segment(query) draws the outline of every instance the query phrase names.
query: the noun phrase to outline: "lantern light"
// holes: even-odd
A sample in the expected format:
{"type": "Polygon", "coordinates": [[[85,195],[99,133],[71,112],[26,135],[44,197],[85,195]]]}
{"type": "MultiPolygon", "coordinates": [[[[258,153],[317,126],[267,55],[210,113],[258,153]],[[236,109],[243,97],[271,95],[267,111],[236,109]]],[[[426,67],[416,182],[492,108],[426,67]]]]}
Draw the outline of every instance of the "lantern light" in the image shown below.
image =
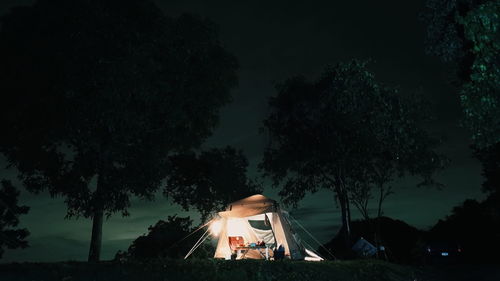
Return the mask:
{"type": "Polygon", "coordinates": [[[222,221],[218,219],[214,219],[210,224],[209,226],[209,230],[212,236],[213,236],[217,237],[219,234],[222,228],[222,221]]]}

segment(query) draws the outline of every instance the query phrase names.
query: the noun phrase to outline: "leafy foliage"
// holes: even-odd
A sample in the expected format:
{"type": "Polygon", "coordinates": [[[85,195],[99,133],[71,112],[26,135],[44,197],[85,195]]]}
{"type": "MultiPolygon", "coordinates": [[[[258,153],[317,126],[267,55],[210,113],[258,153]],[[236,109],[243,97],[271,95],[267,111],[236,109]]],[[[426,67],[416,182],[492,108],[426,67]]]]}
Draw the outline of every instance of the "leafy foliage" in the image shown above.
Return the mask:
{"type": "MultiPolygon", "coordinates": [[[[169,216],[166,221],[160,220],[155,225],[148,228],[148,234],[141,236],[134,240],[126,252],[118,252],[115,259],[120,260],[161,259],[159,258],[183,258],[203,232],[202,231],[188,237],[196,228],[192,228],[192,220],[188,217],[169,216]]],[[[214,249],[205,242],[195,253],[195,257],[206,257],[213,256],[214,249]]]]}
{"type": "Polygon", "coordinates": [[[185,15],[175,19],[165,16],[151,1],[121,0],[104,1],[92,0],[67,1],[61,0],[41,0],[31,7],[17,8],[3,18],[0,34],[0,117],[3,122],[3,136],[0,142],[0,151],[20,173],[20,178],[28,190],[35,192],[48,190],[52,196],[63,196],[68,207],[68,216],[94,217],[94,222],[102,220],[103,212],[108,216],[116,212],[126,215],[131,195],[150,200],[168,173],[168,157],[173,153],[198,147],[211,133],[218,121],[218,109],[230,100],[230,90],[236,83],[236,59],[221,46],[213,22],[193,16],[185,15]]]}
{"type": "Polygon", "coordinates": [[[369,205],[370,201],[374,198],[373,194],[372,187],[368,182],[363,182],[350,187],[349,194],[349,199],[352,204],[356,207],[361,214],[364,219],[367,220],[370,218],[369,209],[369,205]]]}
{"type": "Polygon", "coordinates": [[[66,195],[69,215],[90,216],[96,195],[88,186],[95,175],[101,175],[99,183],[105,182],[101,195],[108,213],[125,210],[129,203],[129,194],[148,198],[165,176],[168,153],[197,146],[211,133],[217,121],[217,109],[229,101],[229,90],[235,83],[235,60],[219,44],[212,23],[190,16],[183,16],[176,20],[165,17],[150,2],[134,1],[39,1],[34,7],[18,9],[4,18],[1,36],[2,54],[2,119],[5,123],[6,133],[1,144],[2,151],[19,170],[26,186],[33,191],[48,190],[53,194],[66,195]]]}
{"type": "Polygon", "coordinates": [[[248,161],[241,151],[228,146],[221,149],[216,148],[200,152],[199,154],[191,153],[171,156],[172,170],[167,180],[164,193],[188,211],[191,206],[198,210],[202,216],[202,220],[205,220],[212,212],[221,210],[232,202],[251,195],[262,192],[262,187],[257,183],[247,178],[246,174],[248,165],[248,161]]]}
{"type": "Polygon", "coordinates": [[[341,180],[345,181],[364,175],[360,174],[353,175],[359,170],[353,168],[357,166],[361,155],[365,155],[368,151],[370,139],[362,134],[368,131],[359,130],[360,125],[368,122],[367,115],[373,112],[362,107],[369,106],[372,95],[366,95],[366,100],[356,99],[366,92],[372,92],[376,88],[372,85],[373,79],[372,75],[365,71],[364,65],[358,62],[354,62],[347,64],[340,64],[327,70],[318,82],[310,83],[303,77],[295,77],[288,80],[278,87],[278,95],[270,99],[271,113],[264,122],[264,128],[270,139],[261,167],[267,176],[272,177],[275,187],[284,182],[285,184],[280,194],[287,203],[295,203],[303,197],[308,190],[314,192],[323,187],[332,188],[341,180]],[[361,112],[366,114],[357,114],[361,112]]]}
{"type": "MultiPolygon", "coordinates": [[[[348,220],[348,193],[370,194],[362,190],[368,185],[380,188],[397,177],[409,174],[423,177],[422,184],[434,184],[432,177],[435,171],[442,167],[445,160],[432,149],[438,142],[422,129],[422,124],[426,119],[426,113],[422,104],[416,97],[407,98],[399,94],[396,89],[386,86],[376,81],[373,74],[368,71],[364,62],[353,61],[348,63],[341,63],[327,69],[320,79],[314,82],[308,82],[302,77],[296,77],[288,80],[278,87],[278,95],[270,100],[271,113],[264,123],[265,130],[269,135],[270,141],[260,167],[273,180],[274,186],[282,186],[280,193],[287,203],[296,204],[308,192],[315,192],[321,188],[334,191],[342,208],[344,229],[348,220]]],[[[385,189],[385,197],[389,194],[385,189]]]]}
{"type": "Polygon", "coordinates": [[[24,206],[19,206],[18,201],[19,191],[17,191],[10,181],[2,180],[1,183],[2,187],[0,190],[0,259],[4,252],[4,248],[13,249],[28,247],[28,243],[25,239],[29,234],[28,230],[24,228],[22,229],[16,228],[19,223],[19,215],[28,213],[30,207],[24,206]]]}
{"type": "Polygon", "coordinates": [[[465,117],[465,125],[472,131],[472,139],[475,145],[480,149],[500,143],[500,69],[499,65],[500,61],[500,1],[491,1],[479,6],[460,19],[460,23],[464,26],[465,32],[465,36],[473,45],[471,52],[475,55],[471,69],[470,79],[462,88],[460,94],[460,98],[465,117]]]}
{"type": "Polygon", "coordinates": [[[495,193],[500,194],[500,143],[499,143],[486,149],[476,151],[476,157],[480,160],[482,164],[483,170],[482,174],[485,179],[482,185],[484,192],[491,193],[495,193]]]}
{"type": "Polygon", "coordinates": [[[438,56],[444,61],[450,62],[459,59],[464,56],[465,42],[464,43],[463,33],[458,25],[456,24],[455,17],[458,12],[459,3],[474,2],[469,0],[464,1],[450,0],[428,0],[425,6],[425,10],[422,16],[422,20],[427,23],[426,51],[428,54],[438,56]]]}
{"type": "Polygon", "coordinates": [[[471,132],[474,146],[478,149],[483,149],[500,142],[500,95],[499,91],[500,73],[498,66],[500,60],[499,55],[500,38],[499,33],[500,2],[496,0],[428,0],[423,16],[427,25],[427,52],[438,56],[445,61],[456,63],[458,68],[457,76],[460,89],[460,99],[464,113],[464,124],[471,132]]]}
{"type": "Polygon", "coordinates": [[[431,55],[437,56],[446,62],[458,62],[468,55],[470,46],[464,35],[464,30],[456,18],[466,15],[469,11],[490,0],[427,0],[425,4],[425,9],[422,14],[422,19],[427,25],[426,48],[426,52],[431,55]]]}
{"type": "Polygon", "coordinates": [[[468,12],[489,0],[427,0],[424,11],[421,16],[422,20],[426,25],[426,43],[425,45],[427,53],[438,57],[445,62],[451,63],[455,65],[459,78],[463,80],[467,78],[470,74],[470,67],[472,62],[473,56],[470,50],[471,45],[465,36],[463,26],[458,22],[459,17],[465,16],[468,12]]]}

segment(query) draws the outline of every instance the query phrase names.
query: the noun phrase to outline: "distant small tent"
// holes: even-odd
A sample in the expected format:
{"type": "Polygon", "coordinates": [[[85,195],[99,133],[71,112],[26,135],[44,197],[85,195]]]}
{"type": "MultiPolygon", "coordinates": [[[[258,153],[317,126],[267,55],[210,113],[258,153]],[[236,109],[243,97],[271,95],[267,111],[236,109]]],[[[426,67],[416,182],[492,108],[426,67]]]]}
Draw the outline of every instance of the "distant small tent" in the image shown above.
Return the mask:
{"type": "Polygon", "coordinates": [[[227,210],[219,213],[220,219],[216,221],[218,241],[214,257],[226,259],[264,259],[268,257],[274,256],[279,247],[284,248],[284,259],[300,260],[319,261],[324,260],[320,256],[304,246],[299,237],[292,229],[289,216],[287,212],[280,209],[277,202],[262,195],[258,194],[239,200],[228,205],[227,210]]]}

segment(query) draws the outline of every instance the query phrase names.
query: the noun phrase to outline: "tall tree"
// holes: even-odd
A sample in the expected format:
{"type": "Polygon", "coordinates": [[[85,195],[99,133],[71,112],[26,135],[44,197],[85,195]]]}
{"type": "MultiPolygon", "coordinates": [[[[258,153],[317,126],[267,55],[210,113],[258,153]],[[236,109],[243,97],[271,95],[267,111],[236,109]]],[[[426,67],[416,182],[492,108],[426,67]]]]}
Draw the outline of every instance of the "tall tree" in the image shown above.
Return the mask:
{"type": "Polygon", "coordinates": [[[375,228],[375,243],[379,246],[382,241],[381,219],[383,214],[383,203],[394,191],[391,184],[395,179],[408,175],[420,177],[421,181],[417,186],[442,186],[434,180],[434,174],[447,164],[447,159],[435,150],[440,141],[427,133],[424,127],[426,122],[431,120],[428,110],[429,106],[416,95],[402,96],[397,96],[397,92],[389,93],[379,105],[378,114],[373,115],[371,128],[375,133],[376,142],[366,160],[372,167],[368,166],[365,172],[368,177],[368,183],[372,188],[367,193],[368,198],[374,189],[377,194],[377,218],[375,228]]]}
{"type": "Polygon", "coordinates": [[[282,186],[280,194],[286,202],[296,204],[308,191],[315,192],[321,188],[333,191],[340,206],[345,240],[349,244],[350,228],[350,198],[370,195],[369,186],[374,186],[380,189],[382,194],[381,201],[387,194],[387,183],[407,173],[419,175],[425,179],[424,183],[432,183],[432,173],[441,166],[440,156],[431,149],[436,142],[422,129],[419,118],[424,114],[415,109],[394,89],[376,81],[373,74],[368,71],[364,62],[354,61],[347,63],[340,63],[326,70],[320,79],[314,82],[308,82],[302,77],[296,77],[288,80],[278,87],[278,95],[270,99],[271,113],[264,122],[264,129],[268,133],[270,141],[260,166],[263,170],[265,175],[271,177],[275,186],[282,186]]]}
{"type": "Polygon", "coordinates": [[[354,185],[350,187],[349,198],[350,202],[357,208],[360,214],[361,214],[365,221],[369,221],[370,217],[369,206],[370,201],[374,198],[372,190],[372,187],[369,182],[359,182],[354,184],[354,185]]]}
{"type": "Polygon", "coordinates": [[[500,60],[500,20],[500,0],[428,0],[427,9],[424,15],[428,24],[428,36],[427,49],[445,61],[457,61],[459,70],[457,78],[457,89],[463,111],[463,125],[471,132],[472,148],[477,158],[481,161],[483,168],[483,175],[486,179],[482,189],[490,194],[500,190],[498,176],[500,169],[498,153],[500,145],[500,72],[499,64],[500,60]],[[453,52],[453,56],[446,55],[447,50],[453,52]],[[455,52],[456,46],[460,46],[460,52],[455,52]],[[437,52],[431,50],[442,50],[437,52]]]}
{"type": "Polygon", "coordinates": [[[481,161],[483,169],[482,174],[485,179],[482,185],[484,192],[491,195],[496,193],[498,198],[500,195],[500,142],[492,146],[487,149],[480,150],[476,152],[476,157],[481,161]]]}
{"type": "Polygon", "coordinates": [[[499,34],[500,0],[428,0],[423,16],[427,25],[427,38],[426,49],[428,53],[436,55],[446,62],[453,62],[458,70],[456,80],[458,91],[464,114],[464,124],[471,132],[471,138],[476,149],[481,150],[500,142],[500,93],[498,85],[500,84],[500,71],[498,66],[500,59],[500,38],[499,34]]]}
{"type": "Polygon", "coordinates": [[[17,228],[19,221],[19,216],[28,213],[30,207],[24,206],[19,206],[18,203],[19,191],[14,187],[10,181],[4,180],[1,181],[0,196],[0,258],[2,258],[4,252],[4,248],[13,249],[28,247],[28,243],[25,239],[29,234],[28,230],[24,228],[17,228]]]}
{"type": "Polygon", "coordinates": [[[131,195],[150,200],[168,173],[168,157],[174,153],[197,147],[211,134],[218,120],[218,109],[230,100],[230,90],[236,83],[236,60],[220,44],[216,29],[210,21],[193,16],[185,15],[175,19],[167,17],[151,1],[123,0],[100,1],[96,0],[40,0],[33,6],[14,9],[2,19],[2,28],[0,32],[0,111],[4,136],[0,141],[0,150],[19,171],[19,176],[28,190],[35,192],[46,190],[53,196],[63,196],[68,207],[67,216],[92,218],[93,222],[89,261],[96,261],[100,258],[103,218],[117,212],[127,215],[131,195]]]}
{"type": "Polygon", "coordinates": [[[495,1],[490,1],[477,7],[468,13],[466,16],[459,18],[459,22],[463,25],[466,39],[472,44],[471,51],[474,56],[470,70],[470,77],[462,87],[460,93],[460,98],[465,117],[464,122],[465,126],[471,131],[473,143],[477,150],[486,149],[500,143],[500,30],[500,0],[495,1]]]}
{"type": "Polygon", "coordinates": [[[202,215],[202,221],[206,220],[213,211],[220,211],[230,203],[239,199],[262,192],[262,188],[260,184],[248,178],[247,173],[248,162],[241,150],[237,150],[232,147],[228,146],[220,149],[215,148],[197,153],[190,153],[172,156],[172,171],[167,179],[164,191],[165,195],[171,198],[185,209],[195,208],[202,215]]]}
{"type": "Polygon", "coordinates": [[[426,35],[425,50],[427,54],[439,57],[443,61],[452,64],[456,71],[458,80],[466,80],[470,74],[470,69],[473,59],[473,55],[471,51],[471,42],[466,38],[463,25],[459,23],[459,19],[478,6],[490,0],[427,0],[425,4],[425,8],[422,12],[421,17],[422,21],[426,24],[426,35]]]}

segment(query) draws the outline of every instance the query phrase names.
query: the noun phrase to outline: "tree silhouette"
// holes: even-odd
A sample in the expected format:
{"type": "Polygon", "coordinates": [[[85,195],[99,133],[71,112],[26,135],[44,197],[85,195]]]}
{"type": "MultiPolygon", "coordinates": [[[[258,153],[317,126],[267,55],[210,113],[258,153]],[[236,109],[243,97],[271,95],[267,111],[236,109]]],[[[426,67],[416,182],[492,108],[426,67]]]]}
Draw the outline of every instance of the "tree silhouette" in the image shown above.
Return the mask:
{"type": "MultiPolygon", "coordinates": [[[[115,258],[121,260],[171,258],[183,258],[195,243],[201,236],[203,231],[193,233],[196,229],[192,227],[192,220],[188,217],[168,216],[166,221],[162,220],[158,221],[155,225],[148,228],[148,233],[139,237],[133,241],[126,252],[118,252],[115,258]]],[[[213,256],[213,250],[207,243],[197,250],[195,255],[199,257],[206,256],[204,257],[213,256]]]]}
{"type": "Polygon", "coordinates": [[[474,57],[470,70],[470,75],[460,91],[460,99],[464,114],[464,125],[471,131],[473,143],[476,149],[486,149],[500,143],[500,68],[499,64],[500,60],[500,23],[499,19],[500,11],[500,1],[491,1],[479,6],[471,11],[464,17],[460,19],[460,23],[463,25],[466,39],[472,44],[471,51],[474,57]]]}
{"type": "Polygon", "coordinates": [[[500,233],[498,226],[500,223],[500,193],[492,193],[484,200],[479,202],[471,199],[466,200],[460,205],[454,207],[450,215],[443,220],[439,220],[429,231],[429,238],[434,240],[449,241],[456,241],[463,249],[463,256],[470,262],[487,262],[491,263],[500,261],[500,257],[496,254],[500,251],[500,244],[498,240],[500,233]]]}
{"type": "Polygon", "coordinates": [[[28,190],[35,192],[48,190],[52,196],[63,196],[68,207],[67,216],[92,218],[93,224],[89,260],[99,261],[102,236],[103,217],[119,212],[126,216],[131,195],[150,200],[168,173],[169,155],[198,147],[211,133],[218,120],[218,109],[230,100],[230,90],[236,83],[236,60],[220,44],[215,27],[210,21],[186,14],[175,19],[167,17],[150,1],[118,0],[105,1],[91,0],[66,1],[60,0],[41,0],[31,7],[17,8],[3,18],[0,36],[0,115],[4,126],[3,137],[0,141],[0,150],[19,171],[19,177],[28,190]]]}
{"type": "Polygon", "coordinates": [[[193,153],[178,155],[171,157],[172,167],[172,171],[167,179],[165,191],[165,195],[172,198],[173,200],[187,210],[192,207],[199,211],[202,217],[202,221],[206,220],[211,213],[215,211],[221,211],[230,203],[239,199],[262,192],[262,187],[257,183],[247,178],[247,172],[248,162],[241,150],[237,150],[232,147],[228,146],[221,149],[216,148],[204,151],[197,154],[193,153]]]}
{"type": "Polygon", "coordinates": [[[500,194],[500,142],[486,149],[480,150],[476,152],[476,157],[481,160],[482,166],[482,174],[485,179],[482,185],[483,191],[489,194],[500,194]]]}
{"type": "Polygon", "coordinates": [[[0,258],[2,258],[4,252],[4,248],[12,249],[21,248],[27,248],[28,243],[25,239],[30,233],[24,228],[22,229],[16,228],[19,223],[19,215],[28,213],[29,209],[27,206],[19,206],[18,201],[19,191],[17,191],[10,181],[2,180],[1,182],[0,197],[0,258]]]}
{"type": "Polygon", "coordinates": [[[443,159],[432,149],[438,142],[422,129],[425,113],[415,98],[408,100],[394,89],[377,82],[372,74],[366,68],[366,62],[352,61],[348,63],[341,63],[327,69],[320,79],[314,82],[308,82],[302,77],[296,77],[288,80],[278,87],[278,95],[270,99],[271,113],[264,122],[264,128],[269,136],[269,143],[260,167],[273,180],[274,186],[282,186],[280,194],[287,203],[295,204],[309,192],[325,189],[333,191],[341,209],[344,237],[347,245],[350,239],[350,199],[359,202],[354,205],[361,208],[371,195],[370,187],[379,189],[379,217],[381,213],[381,202],[392,192],[388,183],[397,178],[409,173],[423,177],[422,184],[433,184],[432,175],[443,165],[443,159]]]}
{"type": "Polygon", "coordinates": [[[457,77],[461,80],[466,80],[470,74],[470,69],[473,58],[470,41],[466,38],[463,26],[459,21],[459,18],[464,16],[473,9],[482,4],[492,0],[427,0],[421,15],[421,19],[426,26],[425,50],[427,54],[439,57],[444,62],[453,64],[456,71],[457,77]]]}
{"type": "Polygon", "coordinates": [[[486,149],[500,142],[500,92],[498,86],[500,82],[500,70],[498,66],[500,59],[500,38],[499,33],[500,25],[498,19],[500,12],[500,1],[496,0],[428,0],[423,16],[427,25],[427,38],[426,49],[429,54],[436,55],[446,62],[452,62],[457,69],[456,83],[459,88],[459,96],[464,114],[463,124],[470,130],[474,148],[478,150],[486,149]]]}

